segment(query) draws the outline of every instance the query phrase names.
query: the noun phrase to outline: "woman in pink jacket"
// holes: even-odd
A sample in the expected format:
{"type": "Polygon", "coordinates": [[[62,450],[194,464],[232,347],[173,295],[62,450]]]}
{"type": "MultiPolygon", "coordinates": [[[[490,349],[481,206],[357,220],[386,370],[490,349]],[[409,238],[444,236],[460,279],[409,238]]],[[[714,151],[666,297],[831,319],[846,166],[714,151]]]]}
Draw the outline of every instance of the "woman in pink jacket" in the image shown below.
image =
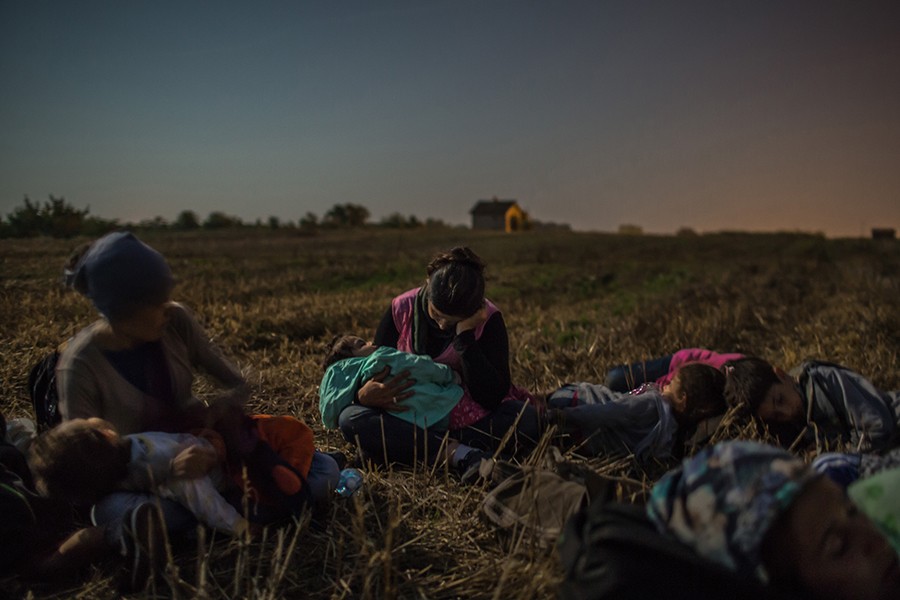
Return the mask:
{"type": "Polygon", "coordinates": [[[539,420],[529,394],[511,384],[507,330],[500,310],[484,296],[484,262],[468,248],[458,247],[437,255],[428,266],[426,284],[395,297],[379,325],[374,340],[375,345],[395,347],[400,350],[429,356],[437,362],[451,366],[459,375],[465,392],[447,419],[424,430],[393,415],[405,409],[403,401],[412,396],[409,372],[389,373],[387,369],[361,387],[355,403],[343,410],[339,418],[339,426],[348,441],[358,444],[364,456],[378,463],[398,463],[411,465],[417,461],[429,463],[444,457],[463,474],[497,449],[506,454],[520,454],[531,449],[538,436],[539,420]],[[500,441],[513,426],[515,431],[504,447],[499,449],[500,441]],[[438,453],[449,431],[446,453],[438,453]]]}

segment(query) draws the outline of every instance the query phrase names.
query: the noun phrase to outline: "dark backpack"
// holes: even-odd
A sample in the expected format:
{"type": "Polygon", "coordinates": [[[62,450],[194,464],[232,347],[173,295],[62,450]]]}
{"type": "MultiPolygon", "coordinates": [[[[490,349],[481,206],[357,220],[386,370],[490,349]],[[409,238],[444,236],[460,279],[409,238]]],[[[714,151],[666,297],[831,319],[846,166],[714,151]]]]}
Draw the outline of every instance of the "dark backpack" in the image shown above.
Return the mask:
{"type": "Polygon", "coordinates": [[[44,431],[51,428],[61,422],[61,416],[59,412],[59,401],[56,384],[56,368],[60,355],[59,351],[55,350],[34,364],[29,373],[28,382],[28,387],[36,422],[40,431],[44,431]]]}
{"type": "MultiPolygon", "coordinates": [[[[57,548],[61,540],[75,529],[75,516],[70,506],[59,500],[39,495],[23,477],[31,474],[20,472],[11,461],[7,460],[0,465],[0,576],[8,576],[28,567],[37,555],[45,556],[49,551],[57,548]]],[[[10,453],[17,452],[11,445],[3,459],[8,459],[10,453]]]]}
{"type": "Polygon", "coordinates": [[[32,508],[31,502],[35,495],[24,485],[18,475],[0,464],[0,507],[3,517],[0,521],[0,533],[3,541],[0,545],[0,575],[8,575],[30,550],[30,539],[34,536],[33,531],[37,523],[37,518],[32,508]]]}
{"type": "Polygon", "coordinates": [[[688,547],[659,533],[646,516],[643,507],[612,502],[603,504],[594,504],[574,515],[566,524],[558,544],[560,559],[565,572],[565,579],[559,589],[559,599],[564,600],[642,600],[663,597],[667,600],[792,600],[792,596],[774,592],[753,579],[743,578],[701,557],[688,547]]]}

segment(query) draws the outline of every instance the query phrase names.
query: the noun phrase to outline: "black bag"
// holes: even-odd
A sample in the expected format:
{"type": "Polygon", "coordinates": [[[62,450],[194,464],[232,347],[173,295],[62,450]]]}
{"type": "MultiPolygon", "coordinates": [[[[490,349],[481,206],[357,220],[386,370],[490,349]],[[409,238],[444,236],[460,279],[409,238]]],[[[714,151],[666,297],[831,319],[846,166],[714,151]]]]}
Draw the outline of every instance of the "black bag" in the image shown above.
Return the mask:
{"type": "Polygon", "coordinates": [[[61,422],[61,416],[59,412],[59,402],[56,384],[56,368],[60,354],[59,350],[55,350],[40,360],[31,368],[28,379],[28,387],[37,425],[40,432],[51,428],[61,422]]]}
{"type": "MultiPolygon", "coordinates": [[[[76,523],[72,508],[62,500],[39,495],[27,481],[23,479],[23,475],[30,477],[29,473],[22,473],[11,467],[8,461],[0,465],[0,576],[14,575],[23,569],[27,570],[36,556],[43,556],[58,547],[59,543],[75,529],[76,523]]],[[[11,445],[6,450],[17,452],[11,445]]]]}
{"type": "Polygon", "coordinates": [[[30,540],[33,536],[33,529],[36,525],[36,518],[30,502],[34,495],[24,484],[17,474],[0,465],[0,509],[2,513],[0,520],[0,533],[2,537],[0,544],[0,575],[8,575],[28,552],[30,548],[30,540]]]}
{"type": "Polygon", "coordinates": [[[688,547],[659,533],[646,516],[643,507],[612,502],[604,504],[594,504],[574,515],[566,524],[558,544],[560,559],[565,572],[565,579],[559,589],[559,599],[564,600],[643,600],[655,598],[670,600],[789,600],[794,597],[770,590],[754,579],[740,577],[724,568],[701,557],[688,547]]]}

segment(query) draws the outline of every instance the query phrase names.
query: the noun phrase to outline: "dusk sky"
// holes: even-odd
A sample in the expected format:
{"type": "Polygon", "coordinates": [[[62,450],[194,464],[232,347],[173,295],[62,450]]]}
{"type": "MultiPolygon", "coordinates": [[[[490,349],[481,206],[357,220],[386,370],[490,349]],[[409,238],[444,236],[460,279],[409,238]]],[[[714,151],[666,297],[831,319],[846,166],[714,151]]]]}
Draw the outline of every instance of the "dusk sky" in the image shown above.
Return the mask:
{"type": "Polygon", "coordinates": [[[4,218],[28,197],[44,202],[50,193],[101,217],[135,221],[160,215],[170,221],[187,208],[202,218],[217,210],[251,221],[272,215],[295,221],[310,211],[320,216],[337,202],[366,205],[375,221],[393,212],[469,224],[469,211],[479,198],[515,198],[534,219],[571,224],[577,230],[613,231],[626,222],[648,231],[795,230],[857,236],[874,227],[900,227],[900,2],[832,1],[525,1],[485,0],[226,2],[0,0],[0,213],[4,218]]]}

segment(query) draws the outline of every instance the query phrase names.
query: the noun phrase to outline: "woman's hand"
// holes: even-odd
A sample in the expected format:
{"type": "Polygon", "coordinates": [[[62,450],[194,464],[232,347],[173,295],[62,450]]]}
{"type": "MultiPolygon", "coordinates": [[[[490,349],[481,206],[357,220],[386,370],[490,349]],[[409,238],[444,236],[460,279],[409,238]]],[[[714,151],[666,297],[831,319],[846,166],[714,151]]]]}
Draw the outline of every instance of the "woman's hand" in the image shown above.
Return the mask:
{"type": "Polygon", "coordinates": [[[456,326],[456,335],[459,335],[465,331],[477,328],[480,325],[486,321],[488,317],[487,307],[484,304],[476,313],[458,322],[456,326]]]}
{"type": "Polygon", "coordinates": [[[206,475],[214,468],[218,460],[217,452],[211,447],[196,445],[191,445],[180,452],[170,463],[170,477],[175,478],[195,479],[206,475]]]}
{"type": "Polygon", "coordinates": [[[372,408],[376,408],[393,412],[406,411],[410,407],[403,406],[399,403],[413,396],[414,392],[408,388],[415,384],[415,380],[410,378],[410,373],[407,369],[388,379],[390,372],[390,367],[386,367],[362,386],[357,393],[358,400],[361,405],[372,408]]]}

